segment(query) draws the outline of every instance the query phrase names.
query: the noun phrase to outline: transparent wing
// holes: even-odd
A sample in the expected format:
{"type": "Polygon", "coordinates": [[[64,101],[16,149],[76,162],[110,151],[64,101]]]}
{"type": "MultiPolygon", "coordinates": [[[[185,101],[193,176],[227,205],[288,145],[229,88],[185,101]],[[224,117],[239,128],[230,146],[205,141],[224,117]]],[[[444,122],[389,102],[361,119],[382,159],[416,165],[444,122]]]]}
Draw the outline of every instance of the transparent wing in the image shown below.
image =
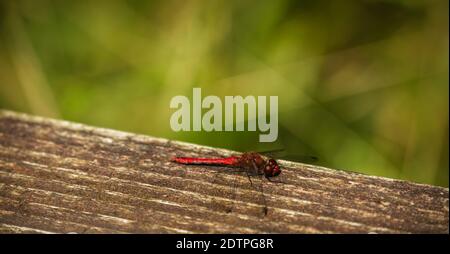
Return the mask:
{"type": "Polygon", "coordinates": [[[265,156],[270,157],[276,159],[280,159],[297,162],[307,163],[311,163],[319,161],[318,157],[310,155],[306,155],[289,153],[284,149],[282,148],[278,148],[280,149],[275,149],[266,151],[258,152],[259,153],[265,156]]]}

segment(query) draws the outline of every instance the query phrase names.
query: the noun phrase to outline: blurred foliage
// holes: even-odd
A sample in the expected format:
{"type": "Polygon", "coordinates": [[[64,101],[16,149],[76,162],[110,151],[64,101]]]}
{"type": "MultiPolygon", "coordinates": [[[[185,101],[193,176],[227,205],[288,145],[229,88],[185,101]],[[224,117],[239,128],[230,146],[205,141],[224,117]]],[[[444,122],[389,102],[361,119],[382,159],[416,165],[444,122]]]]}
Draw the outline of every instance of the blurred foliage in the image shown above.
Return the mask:
{"type": "Polygon", "coordinates": [[[28,1],[1,1],[0,6],[0,107],[40,115],[65,119],[88,124],[237,150],[261,150],[284,147],[291,153],[318,155],[321,164],[329,167],[444,186],[448,186],[448,0],[414,0],[256,1],[28,1]],[[173,111],[169,109],[169,100],[176,95],[191,95],[193,87],[202,87],[203,95],[279,95],[279,140],[274,144],[260,144],[256,132],[218,132],[214,133],[172,132],[168,121],[173,111]]]}

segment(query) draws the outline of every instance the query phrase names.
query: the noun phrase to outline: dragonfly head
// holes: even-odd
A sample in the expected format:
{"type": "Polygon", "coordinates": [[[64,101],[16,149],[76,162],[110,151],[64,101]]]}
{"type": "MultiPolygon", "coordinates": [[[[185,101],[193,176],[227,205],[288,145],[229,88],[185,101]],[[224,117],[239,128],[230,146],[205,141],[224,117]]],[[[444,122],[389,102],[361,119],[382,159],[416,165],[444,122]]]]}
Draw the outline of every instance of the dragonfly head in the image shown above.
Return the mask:
{"type": "Polygon", "coordinates": [[[266,164],[264,168],[264,173],[265,177],[273,177],[278,176],[281,172],[280,168],[277,162],[273,159],[269,159],[266,164]]]}

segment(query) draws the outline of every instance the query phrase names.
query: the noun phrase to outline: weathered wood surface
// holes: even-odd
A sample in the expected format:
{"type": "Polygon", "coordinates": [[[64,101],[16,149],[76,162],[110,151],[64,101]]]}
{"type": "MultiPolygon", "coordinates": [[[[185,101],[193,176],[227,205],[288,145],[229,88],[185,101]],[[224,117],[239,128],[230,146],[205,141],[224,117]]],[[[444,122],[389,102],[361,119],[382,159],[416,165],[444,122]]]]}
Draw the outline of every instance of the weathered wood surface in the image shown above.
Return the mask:
{"type": "Polygon", "coordinates": [[[3,110],[0,114],[0,233],[65,233],[69,232],[92,233],[254,233],[449,233],[449,189],[414,183],[345,172],[309,165],[287,162],[282,162],[284,184],[262,181],[268,208],[267,216],[262,211],[262,195],[255,186],[262,182],[250,184],[245,174],[237,174],[226,168],[176,165],[168,160],[173,155],[227,155],[229,151],[93,127],[10,112],[3,110]]]}

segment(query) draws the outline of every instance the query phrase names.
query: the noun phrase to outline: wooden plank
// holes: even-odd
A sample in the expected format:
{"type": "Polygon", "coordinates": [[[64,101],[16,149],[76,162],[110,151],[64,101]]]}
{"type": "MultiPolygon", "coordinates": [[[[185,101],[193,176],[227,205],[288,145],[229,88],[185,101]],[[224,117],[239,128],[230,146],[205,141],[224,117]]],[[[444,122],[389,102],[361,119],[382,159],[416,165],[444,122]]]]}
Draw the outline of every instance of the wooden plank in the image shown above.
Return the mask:
{"type": "Polygon", "coordinates": [[[449,233],[448,188],[439,187],[330,169],[311,165],[281,161],[283,183],[257,181],[251,185],[245,174],[236,173],[228,168],[178,165],[169,161],[172,156],[229,155],[231,151],[82,125],[63,121],[47,119],[8,111],[1,111],[0,120],[0,233],[251,233],[449,233]],[[263,211],[263,196],[257,187],[263,185],[264,195],[268,209],[267,216],[263,211]]]}

